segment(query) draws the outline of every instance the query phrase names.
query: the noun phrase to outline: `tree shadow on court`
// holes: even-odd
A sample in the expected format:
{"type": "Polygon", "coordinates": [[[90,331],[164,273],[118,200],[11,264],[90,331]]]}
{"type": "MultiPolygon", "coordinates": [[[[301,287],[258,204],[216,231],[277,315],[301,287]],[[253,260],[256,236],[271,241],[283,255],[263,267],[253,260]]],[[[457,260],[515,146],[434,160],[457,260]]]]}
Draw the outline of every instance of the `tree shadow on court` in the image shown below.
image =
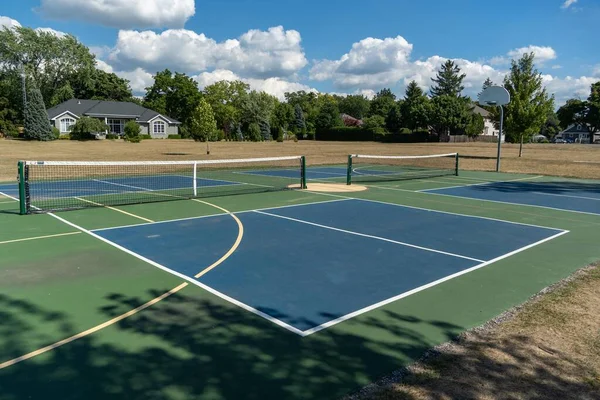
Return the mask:
{"type": "MultiPolygon", "coordinates": [[[[320,399],[338,398],[422,356],[432,345],[427,333],[434,331],[441,340],[449,340],[455,337],[463,328],[441,321],[429,321],[388,311],[365,315],[313,335],[302,338],[250,313],[214,298],[204,298],[195,294],[186,295],[184,290],[142,312],[122,321],[115,326],[73,342],[33,359],[0,370],[0,400],[33,398],[60,399],[320,399]]],[[[46,310],[22,300],[16,300],[0,296],[1,333],[0,362],[32,350],[22,338],[24,331],[35,330],[35,320],[53,321],[63,338],[75,333],[67,315],[46,310]]],[[[115,293],[108,297],[112,304],[101,309],[108,319],[141,305],[144,300],[115,293]]],[[[534,370],[535,378],[568,388],[569,384],[544,364],[534,370]]],[[[495,374],[511,373],[501,365],[493,364],[495,374]]],[[[472,398],[470,388],[466,385],[463,398],[472,398]]],[[[491,360],[471,360],[484,366],[491,360]]],[[[149,293],[156,297],[164,292],[149,293]]]]}
{"type": "Polygon", "coordinates": [[[517,193],[538,192],[546,194],[568,194],[574,191],[578,191],[592,193],[600,193],[600,184],[596,183],[592,183],[565,181],[541,182],[497,182],[489,184],[479,185],[474,185],[470,186],[471,189],[484,192],[489,191],[498,192],[517,193]]]}

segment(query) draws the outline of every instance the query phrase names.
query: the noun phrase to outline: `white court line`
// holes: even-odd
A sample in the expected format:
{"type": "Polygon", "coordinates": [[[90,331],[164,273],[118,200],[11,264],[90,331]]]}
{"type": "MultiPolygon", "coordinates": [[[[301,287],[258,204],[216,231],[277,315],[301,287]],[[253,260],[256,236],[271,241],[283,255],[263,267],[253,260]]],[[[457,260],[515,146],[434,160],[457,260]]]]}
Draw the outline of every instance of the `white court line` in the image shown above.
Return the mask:
{"type": "Polygon", "coordinates": [[[365,234],[361,233],[338,228],[289,217],[255,210],[254,212],[260,214],[283,219],[300,223],[318,227],[348,234],[382,241],[431,252],[478,262],[486,262],[483,260],[474,258],[457,254],[434,249],[394,240],[377,236],[365,234]]]}
{"type": "MultiPolygon", "coordinates": [[[[109,230],[113,230],[134,227],[147,225],[168,223],[201,219],[220,216],[229,215],[229,213],[218,213],[214,214],[206,215],[201,216],[189,217],[167,220],[158,221],[154,221],[150,223],[133,224],[114,227],[95,229],[91,230],[94,232],[109,230]]],[[[248,213],[256,211],[271,210],[277,209],[297,207],[309,205],[322,204],[352,200],[352,198],[346,198],[344,199],[340,199],[324,201],[302,203],[283,206],[271,207],[239,211],[233,212],[233,214],[239,214],[248,213]]],[[[194,198],[189,200],[195,200],[194,198]]]]}
{"type": "MultiPolygon", "coordinates": [[[[484,199],[471,197],[461,196],[447,194],[428,192],[419,191],[419,193],[426,193],[430,195],[451,197],[455,198],[459,198],[477,201],[481,201],[490,202],[509,205],[516,206],[521,206],[532,207],[557,211],[590,215],[600,216],[600,213],[597,213],[581,211],[565,209],[538,205],[522,203],[507,202],[503,201],[493,200],[484,199]]],[[[552,227],[548,229],[553,229],[552,227]]]]}
{"type": "Polygon", "coordinates": [[[12,200],[12,199],[8,201],[0,201],[0,204],[14,204],[15,200],[12,200]]]}
{"type": "Polygon", "coordinates": [[[510,252],[491,260],[487,261],[475,266],[437,280],[398,295],[345,315],[310,329],[303,331],[303,336],[307,336],[337,324],[378,308],[429,288],[433,287],[442,283],[460,276],[482,268],[501,260],[546,242],[552,240],[569,232],[570,231],[563,231],[557,234],[539,241],[510,252]]]}
{"type": "Polygon", "coordinates": [[[15,201],[19,201],[19,199],[9,195],[3,192],[0,192],[0,195],[4,196],[15,201]]]}
{"type": "Polygon", "coordinates": [[[113,207],[99,203],[89,200],[77,197],[74,197],[77,199],[84,202],[88,203],[105,208],[124,214],[138,219],[143,220],[150,223],[153,223],[154,221],[150,219],[130,213],[126,211],[113,207]]]}
{"type": "Polygon", "coordinates": [[[501,181],[497,181],[478,183],[463,185],[450,186],[441,188],[428,189],[418,190],[418,192],[426,192],[434,190],[450,189],[455,188],[469,187],[474,186],[489,185],[501,183],[505,183],[521,181],[537,179],[545,176],[539,175],[538,176],[522,178],[501,181]]]}
{"type": "Polygon", "coordinates": [[[284,322],[254,308],[248,305],[228,296],[194,279],[162,265],[135,252],[107,239],[52,213],[48,213],[53,217],[64,223],[77,229],[120,250],[137,258],[147,263],[193,284],[243,309],[261,317],[300,336],[304,336],[302,331],[284,322]]]}
{"type": "Polygon", "coordinates": [[[532,192],[532,193],[549,196],[562,197],[579,199],[583,199],[596,201],[600,201],[600,198],[587,197],[583,196],[577,196],[558,194],[551,193],[537,192],[532,192]]]}
{"type": "Polygon", "coordinates": [[[82,232],[67,232],[69,233],[64,233],[48,235],[41,236],[16,239],[4,241],[0,241],[0,245],[5,244],[20,242],[27,241],[42,239],[51,238],[79,234],[82,232]]]}
{"type": "MultiPolygon", "coordinates": [[[[376,200],[361,198],[357,198],[334,194],[321,192],[312,192],[310,193],[319,194],[325,196],[360,201],[376,203],[394,206],[397,207],[421,210],[436,213],[453,215],[470,218],[489,220],[503,223],[526,226],[558,231],[562,231],[562,229],[520,222],[516,222],[489,217],[470,215],[446,211],[435,210],[431,209],[394,203],[376,200]]],[[[423,192],[400,189],[386,188],[390,190],[397,190],[410,192],[419,194],[423,192]]],[[[444,195],[447,196],[454,197],[456,196],[444,195]]],[[[427,193],[431,195],[435,193],[427,193]]],[[[375,185],[370,187],[376,187],[375,185]]]]}

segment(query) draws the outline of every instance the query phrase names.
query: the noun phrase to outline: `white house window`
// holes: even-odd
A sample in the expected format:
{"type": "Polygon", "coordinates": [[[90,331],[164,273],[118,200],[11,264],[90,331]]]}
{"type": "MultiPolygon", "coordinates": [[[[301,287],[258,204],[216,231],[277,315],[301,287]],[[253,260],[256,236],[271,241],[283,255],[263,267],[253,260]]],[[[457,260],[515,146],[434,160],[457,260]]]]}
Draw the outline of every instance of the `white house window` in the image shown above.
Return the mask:
{"type": "Polygon", "coordinates": [[[161,121],[155,121],[153,124],[153,130],[154,134],[164,134],[165,132],[165,123],[161,121]]]}
{"type": "Polygon", "coordinates": [[[107,124],[109,127],[109,132],[113,134],[121,135],[123,133],[124,127],[124,120],[118,119],[109,119],[107,120],[107,124]]]}
{"type": "Polygon", "coordinates": [[[60,132],[62,133],[66,133],[70,132],[70,127],[75,124],[76,121],[72,118],[62,118],[60,122],[60,132]]]}

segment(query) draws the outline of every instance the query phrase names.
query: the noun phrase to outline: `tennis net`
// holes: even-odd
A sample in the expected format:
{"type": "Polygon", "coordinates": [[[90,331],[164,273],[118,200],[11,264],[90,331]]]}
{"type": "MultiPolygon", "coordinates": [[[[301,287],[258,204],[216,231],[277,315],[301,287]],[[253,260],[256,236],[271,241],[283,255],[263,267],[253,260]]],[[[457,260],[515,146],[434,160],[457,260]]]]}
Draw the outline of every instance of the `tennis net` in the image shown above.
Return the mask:
{"type": "Polygon", "coordinates": [[[111,206],[185,199],[200,197],[211,197],[281,190],[305,188],[305,156],[283,157],[219,160],[179,161],[122,161],[110,162],[60,161],[20,161],[18,165],[19,171],[20,214],[36,213],[104,206],[111,206]]]}
{"type": "Polygon", "coordinates": [[[393,181],[413,179],[418,179],[451,175],[458,175],[458,168],[459,158],[458,153],[416,156],[391,156],[369,155],[349,155],[347,167],[347,184],[349,185],[353,182],[366,182],[393,181]]]}

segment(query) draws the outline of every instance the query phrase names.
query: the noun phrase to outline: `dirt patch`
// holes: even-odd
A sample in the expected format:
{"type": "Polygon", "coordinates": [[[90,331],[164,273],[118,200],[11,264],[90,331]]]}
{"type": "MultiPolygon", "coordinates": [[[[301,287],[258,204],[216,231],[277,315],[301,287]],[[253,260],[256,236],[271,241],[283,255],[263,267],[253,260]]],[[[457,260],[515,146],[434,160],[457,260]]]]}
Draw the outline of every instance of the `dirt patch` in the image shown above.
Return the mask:
{"type": "MultiPolygon", "coordinates": [[[[190,160],[305,155],[309,165],[332,164],[346,164],[347,155],[356,153],[382,155],[421,155],[457,152],[464,156],[459,167],[464,170],[480,170],[491,171],[495,169],[496,144],[492,143],[444,143],[388,144],[369,142],[347,142],[287,141],[283,143],[271,142],[223,142],[211,143],[209,156],[205,144],[187,140],[145,140],[138,144],[112,140],[80,142],[76,141],[30,142],[19,140],[0,140],[0,181],[14,180],[16,176],[16,164],[18,160],[87,160],[91,161],[142,160],[190,160]]],[[[523,158],[518,158],[518,145],[504,144],[503,149],[502,172],[525,173],[583,178],[600,179],[600,145],[591,145],[529,144],[524,146],[523,158]]]]}
{"type": "Polygon", "coordinates": [[[398,371],[356,394],[348,396],[346,400],[447,399],[600,399],[600,269],[599,264],[580,271],[573,276],[545,290],[525,304],[507,312],[485,325],[462,335],[455,342],[442,345],[433,350],[421,361],[406,369],[398,371]]]}

